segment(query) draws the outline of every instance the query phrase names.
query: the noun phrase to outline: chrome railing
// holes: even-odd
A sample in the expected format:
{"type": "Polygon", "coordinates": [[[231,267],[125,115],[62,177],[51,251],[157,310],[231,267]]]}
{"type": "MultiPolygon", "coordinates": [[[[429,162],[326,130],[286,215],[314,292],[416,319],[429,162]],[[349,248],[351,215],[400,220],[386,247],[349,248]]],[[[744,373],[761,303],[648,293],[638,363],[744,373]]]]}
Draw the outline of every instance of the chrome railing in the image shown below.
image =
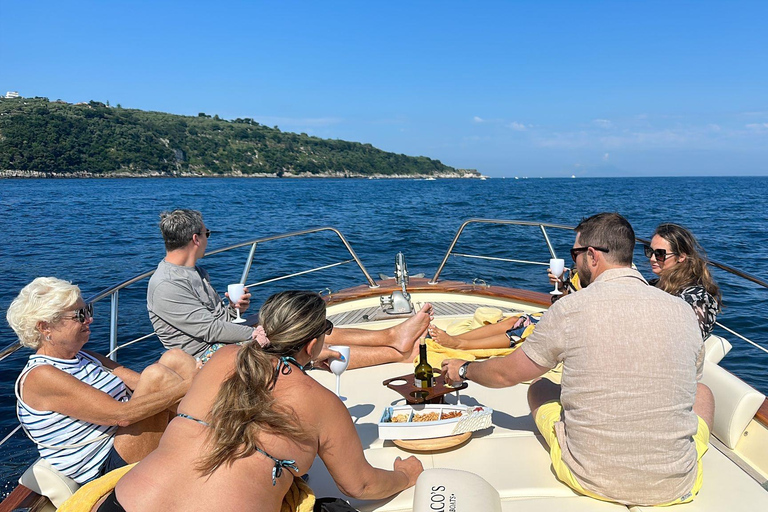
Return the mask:
{"type": "MultiPolygon", "coordinates": [[[[306,230],[259,238],[222,248],[206,253],[206,257],[226,252],[243,247],[250,246],[250,250],[243,269],[240,282],[246,283],[254,260],[257,246],[264,243],[322,232],[329,231],[335,234],[352,258],[330,264],[301,271],[246,285],[251,288],[331,268],[350,263],[355,262],[362,273],[370,288],[378,287],[353,249],[340,231],[332,227],[321,227],[306,230]]],[[[108,356],[117,361],[117,353],[120,349],[144,340],[154,335],[153,331],[118,346],[118,335],[119,301],[120,291],[127,287],[147,279],[154,273],[154,269],[142,273],[107,288],[86,299],[86,303],[96,303],[109,298],[110,302],[110,327],[109,332],[110,348],[108,356]]],[[[22,347],[17,341],[0,351],[0,362],[22,347]]]]}
{"type": "Polygon", "coordinates": [[[473,224],[507,225],[524,226],[534,226],[539,228],[552,258],[557,258],[556,252],[547,232],[546,228],[566,230],[575,230],[571,227],[557,224],[542,223],[526,221],[491,219],[470,219],[462,223],[439,266],[434,276],[427,284],[435,285],[450,256],[488,260],[527,264],[548,266],[549,262],[541,262],[494,257],[482,255],[459,253],[454,252],[455,247],[464,230],[468,225],[473,224]]]}

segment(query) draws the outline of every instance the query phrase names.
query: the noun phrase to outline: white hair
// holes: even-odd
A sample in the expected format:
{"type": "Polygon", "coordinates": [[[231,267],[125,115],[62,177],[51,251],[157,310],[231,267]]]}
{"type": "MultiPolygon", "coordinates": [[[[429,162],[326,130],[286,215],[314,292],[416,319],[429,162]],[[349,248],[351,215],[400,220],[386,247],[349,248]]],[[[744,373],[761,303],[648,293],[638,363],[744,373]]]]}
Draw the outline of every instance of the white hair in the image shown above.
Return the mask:
{"type": "Polygon", "coordinates": [[[82,297],[79,287],[63,280],[52,277],[38,277],[22,289],[8,309],[6,316],[8,322],[19,338],[20,343],[24,346],[37,350],[42,343],[42,334],[38,328],[38,323],[42,322],[50,324],[56,323],[61,317],[62,313],[72,307],[82,297]]]}

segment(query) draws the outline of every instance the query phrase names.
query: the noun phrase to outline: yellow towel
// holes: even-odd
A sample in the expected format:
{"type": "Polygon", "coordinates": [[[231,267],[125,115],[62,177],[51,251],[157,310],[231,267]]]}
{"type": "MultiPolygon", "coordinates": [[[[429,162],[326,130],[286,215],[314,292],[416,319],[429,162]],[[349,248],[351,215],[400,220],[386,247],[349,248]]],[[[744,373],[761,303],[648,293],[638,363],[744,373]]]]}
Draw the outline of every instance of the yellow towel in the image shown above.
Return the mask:
{"type": "Polygon", "coordinates": [[[112,492],[120,478],[130,470],[136,464],[131,464],[112,471],[99,478],[87,483],[81,487],[57,509],[57,512],[90,512],[93,506],[104,496],[112,492]]]}
{"type": "MultiPolygon", "coordinates": [[[[454,349],[442,346],[433,340],[427,338],[427,357],[428,361],[433,368],[440,369],[443,359],[460,359],[473,361],[479,358],[487,358],[507,355],[513,352],[517,347],[513,348],[495,349],[476,349],[466,350],[454,349]]],[[[418,363],[418,356],[414,361],[414,365],[418,363]]]]}
{"type": "Polygon", "coordinates": [[[300,478],[296,477],[291,487],[285,495],[281,508],[281,512],[312,512],[315,504],[315,496],[311,488],[300,478]]]}
{"type": "MultiPolygon", "coordinates": [[[[135,464],[131,464],[114,470],[99,478],[84,485],[64,503],[58,508],[56,512],[90,512],[94,505],[103,497],[111,493],[119,481],[135,464]]],[[[284,497],[280,512],[312,512],[316,498],[311,488],[301,478],[294,478],[293,483],[284,497]]]]}

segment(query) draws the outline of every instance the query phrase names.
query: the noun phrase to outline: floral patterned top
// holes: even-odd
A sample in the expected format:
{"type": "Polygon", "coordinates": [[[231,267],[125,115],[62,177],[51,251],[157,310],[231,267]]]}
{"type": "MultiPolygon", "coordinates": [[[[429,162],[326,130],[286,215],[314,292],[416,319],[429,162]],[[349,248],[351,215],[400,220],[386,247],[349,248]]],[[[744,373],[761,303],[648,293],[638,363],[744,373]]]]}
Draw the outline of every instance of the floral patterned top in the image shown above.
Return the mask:
{"type": "MultiPolygon", "coordinates": [[[[717,299],[707,292],[704,287],[698,285],[695,285],[684,288],[679,294],[680,297],[691,305],[697,317],[702,336],[705,339],[712,333],[719,309],[719,305],[717,299]]],[[[649,284],[656,286],[658,282],[658,279],[649,280],[649,284]]]]}

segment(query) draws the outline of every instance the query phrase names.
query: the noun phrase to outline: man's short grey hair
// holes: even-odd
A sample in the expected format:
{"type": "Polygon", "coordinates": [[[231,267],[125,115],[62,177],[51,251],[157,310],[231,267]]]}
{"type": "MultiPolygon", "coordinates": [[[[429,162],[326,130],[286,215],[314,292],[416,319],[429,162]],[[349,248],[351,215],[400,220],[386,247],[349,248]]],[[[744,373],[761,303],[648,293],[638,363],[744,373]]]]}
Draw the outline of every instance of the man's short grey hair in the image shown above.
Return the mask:
{"type": "Polygon", "coordinates": [[[635,240],[635,233],[630,223],[624,217],[617,213],[603,212],[583,220],[574,230],[579,234],[579,244],[583,247],[601,247],[609,250],[604,259],[615,264],[630,266],[632,262],[635,240]]]}
{"type": "Polygon", "coordinates": [[[164,241],[166,250],[171,251],[185,247],[192,239],[194,234],[201,234],[203,227],[203,222],[202,215],[199,211],[187,209],[178,209],[170,212],[166,211],[160,214],[160,228],[164,241]]]}
{"type": "Polygon", "coordinates": [[[24,346],[37,350],[42,343],[42,334],[38,329],[38,323],[54,324],[60,320],[63,312],[68,310],[77,303],[81,296],[79,287],[63,280],[52,277],[38,277],[22,289],[8,309],[6,316],[8,323],[18,336],[20,343],[24,346]]]}

